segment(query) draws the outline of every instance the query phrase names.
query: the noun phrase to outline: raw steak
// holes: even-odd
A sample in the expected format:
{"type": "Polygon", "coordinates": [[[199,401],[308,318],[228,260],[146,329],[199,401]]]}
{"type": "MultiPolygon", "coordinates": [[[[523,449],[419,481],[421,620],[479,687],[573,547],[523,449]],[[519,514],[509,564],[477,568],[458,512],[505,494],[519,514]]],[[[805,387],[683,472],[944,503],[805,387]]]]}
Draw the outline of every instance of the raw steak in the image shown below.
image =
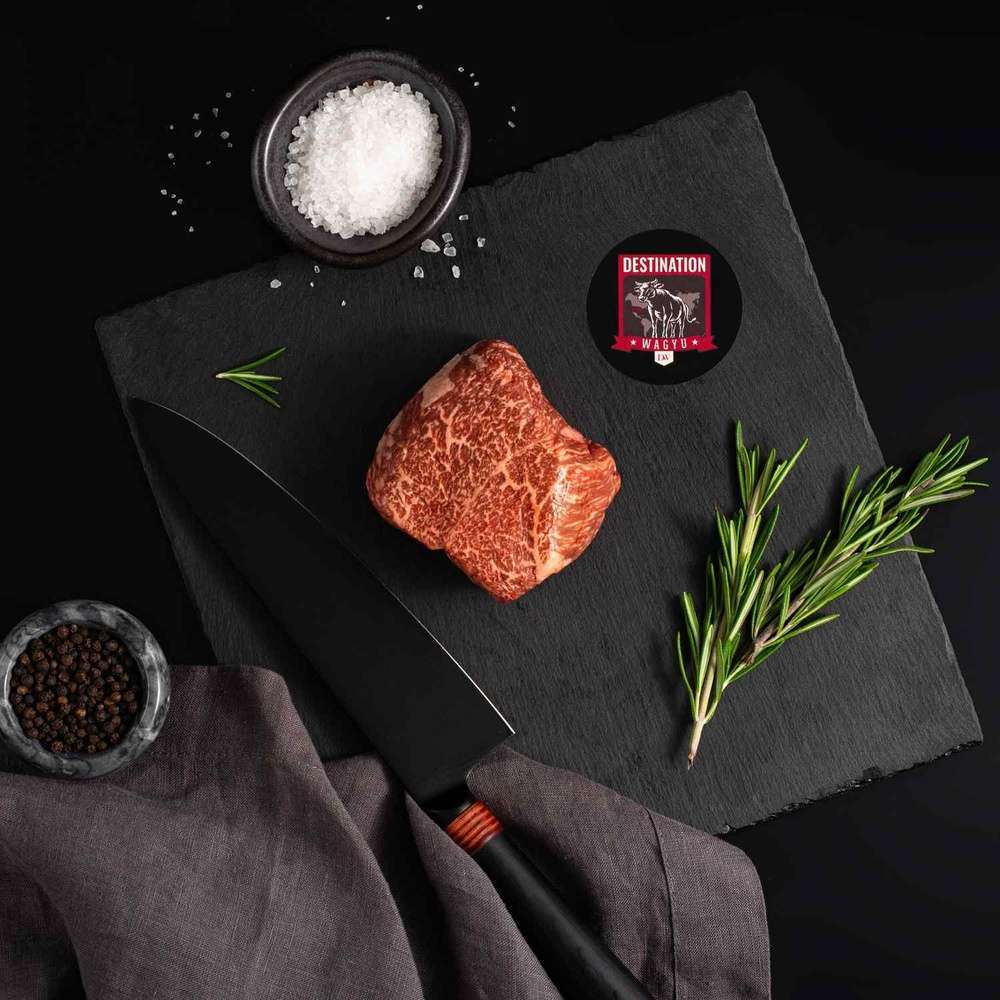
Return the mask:
{"type": "Polygon", "coordinates": [[[621,482],[611,453],[570,427],[544,396],[537,380],[517,350],[507,342],[492,340],[479,342],[449,361],[401,410],[381,438],[367,476],[368,495],[381,516],[432,549],[442,549],[474,581],[501,601],[513,601],[578,557],[593,539],[621,482]]]}

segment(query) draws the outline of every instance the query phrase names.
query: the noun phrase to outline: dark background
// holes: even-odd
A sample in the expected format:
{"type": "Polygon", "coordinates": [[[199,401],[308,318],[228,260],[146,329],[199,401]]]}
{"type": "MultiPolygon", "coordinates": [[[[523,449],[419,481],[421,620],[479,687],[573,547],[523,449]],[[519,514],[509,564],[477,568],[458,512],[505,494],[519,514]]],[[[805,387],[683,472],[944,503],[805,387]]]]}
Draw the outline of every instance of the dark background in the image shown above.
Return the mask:
{"type": "MultiPolygon", "coordinates": [[[[839,7],[836,16],[746,9],[736,15],[714,5],[616,4],[596,12],[583,5],[415,3],[284,3],[276,5],[219,2],[19,8],[10,57],[23,117],[7,135],[18,175],[7,185],[6,347],[2,426],[7,472],[0,629],[36,607],[67,597],[90,596],[125,605],[154,629],[175,662],[208,657],[92,333],[95,317],[170,289],[257,262],[283,249],[255,210],[248,182],[248,153],[255,124],[279,90],[339,49],[374,43],[410,50],[453,76],[469,106],[475,136],[470,183],[483,182],[741,87],[753,96],[873,425],[889,462],[907,463],[945,431],[973,434],[975,452],[1000,455],[996,337],[1000,336],[1000,126],[995,103],[999,35],[977,20],[974,7],[951,3],[928,19],[839,7]],[[175,218],[161,187],[184,198],[175,218]],[[217,135],[230,130],[232,150],[217,135]]],[[[924,562],[982,721],[986,744],[731,836],[757,863],[769,907],[775,997],[993,997],[1000,986],[998,878],[1000,681],[994,649],[998,552],[995,494],[937,510],[918,539],[941,550],[924,562]]]]}

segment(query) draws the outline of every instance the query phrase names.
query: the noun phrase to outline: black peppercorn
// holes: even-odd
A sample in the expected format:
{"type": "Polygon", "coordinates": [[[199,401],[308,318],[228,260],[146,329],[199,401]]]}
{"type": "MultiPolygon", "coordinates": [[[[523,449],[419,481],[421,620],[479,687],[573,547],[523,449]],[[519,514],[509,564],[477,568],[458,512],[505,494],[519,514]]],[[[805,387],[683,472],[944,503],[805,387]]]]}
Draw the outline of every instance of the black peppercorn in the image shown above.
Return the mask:
{"type": "Polygon", "coordinates": [[[25,734],[55,753],[92,753],[104,751],[120,742],[138,711],[142,687],[138,669],[126,646],[107,631],[76,623],[66,623],[30,642],[18,657],[11,675],[11,702],[25,734]]]}

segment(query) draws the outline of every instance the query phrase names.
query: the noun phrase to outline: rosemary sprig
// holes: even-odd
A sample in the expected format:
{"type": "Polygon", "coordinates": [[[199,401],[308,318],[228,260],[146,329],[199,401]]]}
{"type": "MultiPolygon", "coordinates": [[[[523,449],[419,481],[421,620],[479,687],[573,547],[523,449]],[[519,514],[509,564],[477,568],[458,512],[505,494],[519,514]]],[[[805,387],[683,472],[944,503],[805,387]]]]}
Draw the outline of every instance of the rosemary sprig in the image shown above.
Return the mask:
{"type": "Polygon", "coordinates": [[[280,408],[280,404],[272,397],[278,395],[278,390],[272,383],[283,380],[281,376],[258,373],[256,369],[277,357],[285,351],[285,347],[281,347],[256,360],[236,368],[216,374],[216,378],[230,381],[249,391],[271,405],[280,408]]]}
{"type": "Polygon", "coordinates": [[[949,447],[949,435],[919,461],[904,484],[901,469],[887,467],[864,489],[858,489],[859,468],[855,468],[844,489],[838,524],[815,543],[798,552],[794,550],[769,569],[762,568],[761,561],[779,515],[779,506],[767,507],[808,444],[806,438],[789,460],[779,461],[773,448],[764,459],[760,447],[746,448],[741,425],[738,421],[735,434],[737,475],[741,505],[733,519],[716,512],[719,551],[707,560],[704,607],[700,617],[690,592],[681,597],[686,644],[679,630],[675,639],[678,661],[693,721],[687,765],[694,763],[705,725],[712,719],[727,687],[753,671],[791,639],[840,617],[822,609],[869,577],[882,557],[901,552],[932,553],[906,540],[934,505],[967,497],[985,483],[968,480],[967,475],[987,461],[986,457],[962,463],[970,441],[966,436],[949,447]]]}

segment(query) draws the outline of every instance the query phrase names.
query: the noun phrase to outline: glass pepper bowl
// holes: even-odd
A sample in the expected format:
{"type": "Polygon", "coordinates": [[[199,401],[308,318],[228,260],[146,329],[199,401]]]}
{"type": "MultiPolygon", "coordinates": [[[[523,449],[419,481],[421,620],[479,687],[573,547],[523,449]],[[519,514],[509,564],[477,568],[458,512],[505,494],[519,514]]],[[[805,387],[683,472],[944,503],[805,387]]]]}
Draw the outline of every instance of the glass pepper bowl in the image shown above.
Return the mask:
{"type": "Polygon", "coordinates": [[[35,769],[50,775],[73,779],[98,777],[113,772],[138,758],[157,737],[167,716],[170,698],[170,674],[164,653],[151,632],[131,614],[113,605],[91,600],[69,600],[34,612],[15,625],[0,645],[0,739],[9,751],[35,769]],[[134,722],[117,745],[96,753],[55,753],[24,734],[10,699],[11,679],[17,659],[32,641],[60,625],[75,623],[88,625],[115,633],[124,643],[136,663],[142,686],[142,704],[134,722]]]}

